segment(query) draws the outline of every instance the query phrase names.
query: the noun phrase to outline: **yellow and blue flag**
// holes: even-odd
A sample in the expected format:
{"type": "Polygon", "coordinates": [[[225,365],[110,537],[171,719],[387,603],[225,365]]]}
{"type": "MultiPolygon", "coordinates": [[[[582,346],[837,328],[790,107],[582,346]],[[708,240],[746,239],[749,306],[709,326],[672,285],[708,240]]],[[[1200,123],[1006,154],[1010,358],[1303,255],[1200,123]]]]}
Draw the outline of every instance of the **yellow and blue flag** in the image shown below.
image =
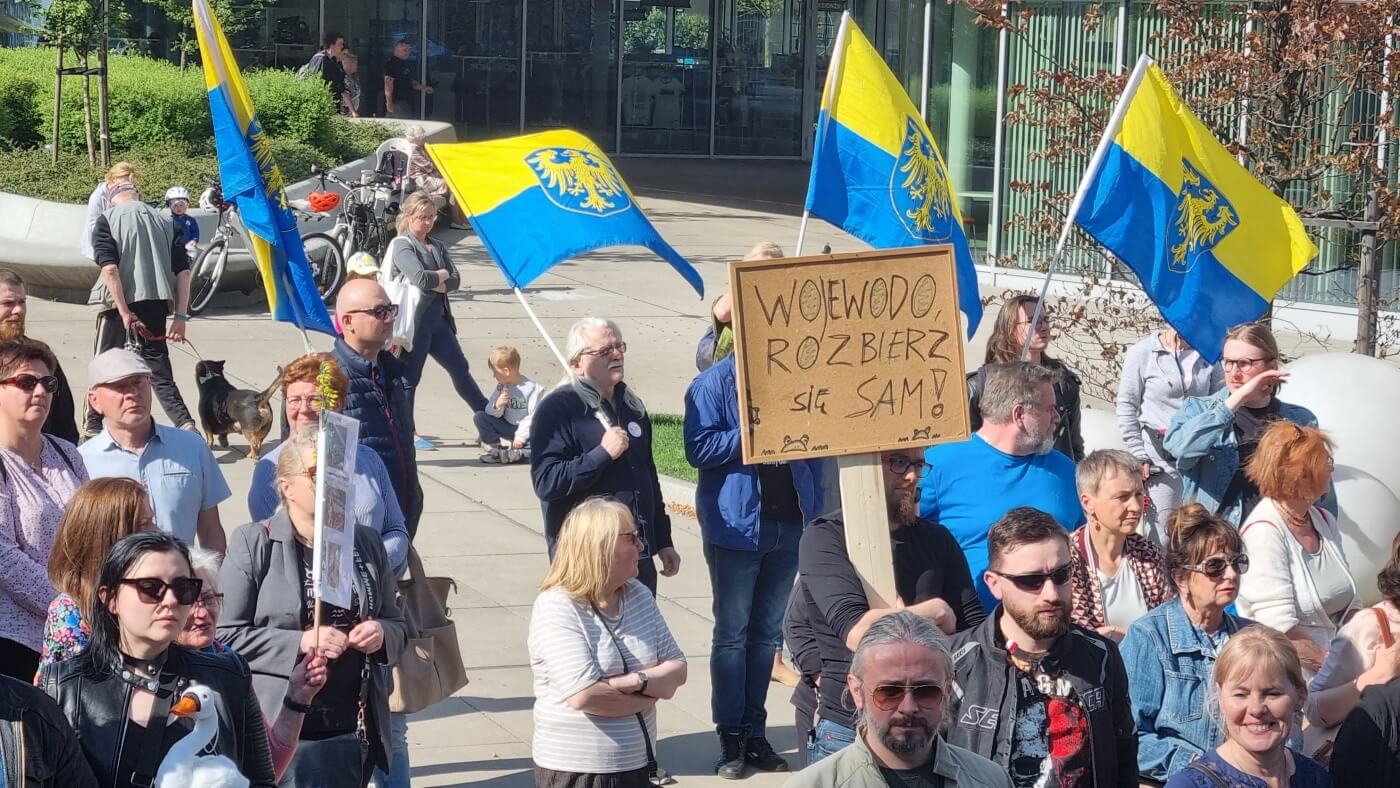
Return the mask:
{"type": "Polygon", "coordinates": [[[805,210],[880,249],[944,243],[954,246],[959,306],[968,319],[968,337],[974,333],[983,315],[975,270],[956,195],[942,157],[920,113],[881,57],[846,13],[843,19],[822,99],[805,210]]]}
{"type": "Polygon", "coordinates": [[[237,207],[242,222],[249,234],[249,245],[264,285],[270,310],[275,320],[334,335],[335,331],[315,283],[295,220],[287,202],[284,179],[271,155],[268,140],[260,124],[228,41],[206,0],[193,0],[193,13],[213,122],[223,198],[237,207]]]}
{"type": "Polygon", "coordinates": [[[1185,105],[1156,64],[1149,64],[1098,170],[1088,185],[1075,223],[1133,270],[1164,317],[1207,361],[1219,360],[1228,328],[1260,318],[1277,292],[1318,253],[1293,208],[1252,176],[1185,105]]]}
{"type": "Polygon", "coordinates": [[[703,282],[695,269],[660,236],[638,206],[627,185],[603,151],[583,135],[568,129],[475,143],[429,144],[426,149],[510,285],[522,289],[556,264],[583,253],[610,246],[631,245],[645,247],[664,259],[703,296],[703,282]]]}

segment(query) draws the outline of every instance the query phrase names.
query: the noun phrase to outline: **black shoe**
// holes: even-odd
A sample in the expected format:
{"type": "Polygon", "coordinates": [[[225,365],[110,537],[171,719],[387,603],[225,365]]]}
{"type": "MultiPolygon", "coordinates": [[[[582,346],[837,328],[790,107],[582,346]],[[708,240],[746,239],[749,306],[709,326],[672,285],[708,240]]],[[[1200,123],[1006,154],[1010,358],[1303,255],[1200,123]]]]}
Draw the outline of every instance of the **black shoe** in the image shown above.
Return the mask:
{"type": "Polygon", "coordinates": [[[764,736],[752,736],[747,739],[744,757],[745,761],[759,771],[768,772],[788,772],[790,767],[787,761],[775,752],[771,745],[764,736]]]}
{"type": "Polygon", "coordinates": [[[716,764],[716,773],[720,778],[734,780],[741,779],[744,775],[746,742],[747,738],[744,728],[736,729],[720,729],[719,733],[721,748],[721,755],[716,764]]]}

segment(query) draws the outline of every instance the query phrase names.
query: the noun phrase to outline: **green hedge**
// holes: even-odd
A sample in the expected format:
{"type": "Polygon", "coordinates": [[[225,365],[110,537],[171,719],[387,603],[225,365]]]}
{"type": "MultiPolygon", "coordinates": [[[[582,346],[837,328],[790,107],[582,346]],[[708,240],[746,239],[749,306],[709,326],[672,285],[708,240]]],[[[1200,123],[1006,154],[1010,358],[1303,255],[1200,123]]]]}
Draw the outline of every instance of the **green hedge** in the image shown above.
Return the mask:
{"type": "MultiPolygon", "coordinates": [[[[174,64],[137,55],[114,55],[110,58],[109,121],[113,159],[130,161],[137,166],[143,194],[159,196],[169,185],[182,184],[195,191],[202,186],[200,176],[218,174],[212,143],[212,124],[202,72],[197,63],[183,72],[174,64]]],[[[40,146],[49,140],[52,123],[55,51],[47,48],[0,49],[0,189],[53,200],[84,201],[101,173],[87,165],[80,78],[65,78],[60,123],[60,163],[55,166],[40,146]]],[[[290,70],[263,70],[246,73],[247,85],[265,132],[272,140],[274,156],[289,184],[309,176],[312,165],[325,168],[371,154],[380,142],[398,132],[388,125],[353,123],[337,114],[331,97],[320,80],[298,80],[290,70]]],[[[96,126],[96,86],[94,81],[93,109],[96,126]]]]}

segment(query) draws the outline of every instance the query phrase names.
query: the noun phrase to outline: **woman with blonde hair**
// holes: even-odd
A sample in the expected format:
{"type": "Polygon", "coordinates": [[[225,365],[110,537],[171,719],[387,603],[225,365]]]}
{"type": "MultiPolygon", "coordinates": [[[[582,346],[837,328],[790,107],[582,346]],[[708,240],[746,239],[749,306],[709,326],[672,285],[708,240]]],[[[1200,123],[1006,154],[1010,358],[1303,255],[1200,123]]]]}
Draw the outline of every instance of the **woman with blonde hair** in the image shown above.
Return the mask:
{"type": "Polygon", "coordinates": [[[1224,734],[1223,742],[1168,779],[1166,788],[1217,788],[1221,786],[1287,786],[1291,788],[1329,788],[1333,784],[1325,768],[1310,758],[1290,751],[1285,745],[1298,724],[1298,718],[1308,694],[1299,658],[1288,638],[1269,627],[1256,626],[1243,629],[1229,639],[1219,653],[1212,676],[1213,692],[1206,710],[1217,716],[1224,734]]]}
{"type": "Polygon", "coordinates": [[[687,678],[687,663],[648,589],[636,579],[638,556],[644,544],[628,506],[607,498],[590,498],[577,505],[565,519],[551,565],[532,609],[528,639],[535,694],[533,748],[536,784],[544,788],[644,788],[655,773],[656,700],[671,698],[687,678]]]}
{"type": "Polygon", "coordinates": [[[1330,489],[1332,467],[1331,440],[1320,430],[1286,421],[1274,421],[1263,433],[1245,471],[1261,497],[1241,526],[1241,536],[1256,570],[1241,580],[1239,613],[1282,632],[1294,644],[1309,679],[1321,667],[1333,637],[1351,612],[1360,607],[1358,592],[1346,558],[1334,516],[1315,503],[1330,489]]]}
{"type": "Polygon", "coordinates": [[[401,356],[409,382],[416,391],[429,355],[438,362],[448,374],[458,394],[473,412],[484,411],[488,405],[485,396],[472,377],[467,359],[458,340],[456,326],[447,294],[460,289],[461,277],[443,244],[429,236],[436,220],[437,209],[426,195],[415,192],[404,201],[397,223],[400,235],[391,242],[385,254],[385,261],[391,265],[390,276],[400,277],[423,292],[413,316],[412,344],[401,356]]]}
{"type": "Polygon", "coordinates": [[[80,239],[80,249],[85,258],[95,261],[96,255],[92,238],[93,231],[98,217],[110,207],[109,196],[112,188],[120,183],[135,183],[136,175],[133,165],[128,162],[122,161],[114,163],[105,175],[104,180],[96,185],[88,200],[85,224],[80,239]]]}
{"type": "Polygon", "coordinates": [[[103,560],[114,544],[130,534],[157,528],[147,493],[140,482],[124,477],[105,477],[89,481],[80,486],[65,508],[48,562],[48,575],[58,594],[49,605],[44,627],[40,666],[76,657],[86,647],[90,634],[91,611],[83,609],[95,597],[96,585],[103,560]]]}
{"type": "MultiPolygon", "coordinates": [[[[1042,310],[1034,326],[1030,324],[1036,312],[1037,296],[1030,294],[1018,294],[1007,298],[996,318],[986,351],[985,364],[1016,362],[1021,360],[1029,336],[1029,353],[1025,360],[1046,367],[1057,374],[1053,386],[1059,421],[1055,430],[1054,448],[1076,462],[1083,460],[1085,453],[1081,429],[1080,378],[1064,364],[1045,353],[1051,338],[1051,324],[1048,310],[1042,310]]],[[[981,425],[980,398],[984,380],[983,370],[968,375],[971,427],[975,432],[981,425]]]]}
{"type": "MultiPolygon", "coordinates": [[[[1260,493],[1244,471],[1266,428],[1273,422],[1281,420],[1316,428],[1318,419],[1306,408],[1280,401],[1276,393],[1289,374],[1279,367],[1280,354],[1277,342],[1266,323],[1249,323],[1233,327],[1226,335],[1220,362],[1224,372],[1225,387],[1212,395],[1187,399],[1168,426],[1162,442],[1166,452],[1175,459],[1182,482],[1182,501],[1196,501],[1238,526],[1259,500],[1260,493]]],[[[1335,513],[1335,501],[1330,499],[1325,508],[1335,513]]]]}

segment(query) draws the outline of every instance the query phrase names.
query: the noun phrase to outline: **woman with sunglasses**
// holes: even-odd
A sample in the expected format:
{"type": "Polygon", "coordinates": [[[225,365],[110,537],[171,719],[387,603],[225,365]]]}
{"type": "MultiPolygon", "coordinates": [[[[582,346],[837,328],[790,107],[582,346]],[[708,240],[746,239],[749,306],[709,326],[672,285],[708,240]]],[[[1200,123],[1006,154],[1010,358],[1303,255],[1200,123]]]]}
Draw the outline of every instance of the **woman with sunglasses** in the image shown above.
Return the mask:
{"type": "Polygon", "coordinates": [[[1245,472],[1262,497],[1241,526],[1242,538],[1256,570],[1240,584],[1240,613],[1285,634],[1296,648],[1308,679],[1321,667],[1333,637],[1352,611],[1360,607],[1360,598],[1345,555],[1334,516],[1316,504],[1331,486],[1332,442],[1322,431],[1288,422],[1274,422],[1264,432],[1245,472]]]}
{"type": "Polygon", "coordinates": [[[191,730],[192,722],[182,716],[171,721],[171,706],[194,681],[215,692],[219,733],[212,746],[216,754],[228,757],[255,788],[270,788],[275,785],[262,714],[253,694],[248,665],[232,655],[200,653],[175,644],[203,587],[191,568],[188,548],[175,537],[160,531],[145,531],[127,536],[115,544],[102,565],[90,605],[93,612],[89,645],[76,659],[47,665],[41,671],[39,684],[59,704],[78,735],[83,752],[101,786],[116,788],[149,786],[168,750],[191,730]]]}
{"type": "Polygon", "coordinates": [[[48,575],[58,593],[50,604],[44,628],[41,666],[75,657],[88,645],[92,612],[83,606],[93,598],[102,564],[113,545],[130,534],[157,529],[147,492],[140,482],[124,477],[105,477],[86,482],[76,492],[63,513],[48,564],[48,575]]]}
{"type": "Polygon", "coordinates": [[[1138,738],[1138,763],[1141,776],[1159,781],[1169,778],[1218,743],[1221,731],[1217,721],[1204,712],[1210,679],[1220,650],[1229,639],[1251,622],[1226,612],[1237,598],[1241,578],[1250,570],[1250,561],[1236,528],[1198,503],[1188,503],[1175,510],[1167,521],[1167,571],[1178,595],[1133,623],[1120,645],[1121,656],[1133,673],[1128,687],[1138,738]]]}
{"type": "MultiPolygon", "coordinates": [[[[1080,379],[1066,365],[1044,353],[1051,338],[1051,326],[1048,312],[1043,309],[1033,329],[1031,325],[1036,309],[1037,296],[1028,294],[1010,296],[1001,308],[988,341],[985,364],[1021,361],[1028,335],[1030,339],[1028,361],[1055,371],[1054,391],[1059,420],[1055,433],[1054,448],[1077,462],[1083,459],[1085,452],[1081,428],[1080,379]]],[[[982,370],[968,376],[972,431],[981,427],[980,398],[984,382],[982,370]]]]}
{"type": "MultiPolygon", "coordinates": [[[[1244,470],[1270,422],[1281,420],[1315,428],[1318,419],[1306,408],[1279,400],[1276,393],[1289,374],[1278,367],[1280,356],[1277,342],[1268,326],[1262,322],[1237,325],[1227,333],[1221,354],[1226,386],[1215,394],[1187,399],[1169,425],[1163,439],[1163,448],[1175,459],[1182,478],[1182,500],[1197,501],[1238,527],[1261,495],[1244,470]]],[[[1336,513],[1335,499],[1329,494],[1328,510],[1336,513]]]]}
{"type": "Polygon", "coordinates": [[[413,317],[412,347],[402,354],[406,376],[416,390],[429,355],[446,370],[458,394],[474,412],[486,410],[488,402],[471,375],[468,363],[458,339],[455,322],[447,295],[460,288],[460,275],[443,245],[429,235],[437,220],[439,210],[428,195],[418,191],[404,200],[397,222],[399,236],[392,241],[385,253],[385,262],[391,266],[390,276],[404,279],[422,292],[413,317]]]}
{"type": "Polygon", "coordinates": [[[39,665],[45,620],[56,591],[46,570],[66,504],[89,477],[80,456],[72,443],[41,433],[58,385],[53,371],[58,364],[51,350],[42,342],[24,338],[0,343],[0,672],[22,681],[31,681],[39,665]]]}
{"type": "Polygon", "coordinates": [[[322,602],[322,625],[315,630],[312,566],[315,545],[316,459],[316,429],[304,428],[292,434],[279,457],[276,480],[284,504],[269,520],[242,525],[232,536],[221,573],[225,601],[218,628],[221,641],[247,658],[254,673],[254,689],[267,717],[286,706],[306,714],[297,751],[280,784],[285,788],[300,786],[365,787],[375,766],[388,772],[391,749],[388,708],[388,667],[397,661],[406,644],[406,629],[396,601],[396,585],[379,535],[364,526],[354,529],[352,603],[348,609],[322,602]],[[288,682],[300,663],[312,658],[317,652],[328,661],[325,685],[308,706],[288,697],[288,682]]]}
{"type": "Polygon", "coordinates": [[[533,751],[536,785],[542,788],[645,788],[655,771],[656,701],[671,698],[687,678],[687,663],[648,589],[636,579],[638,558],[644,543],[628,507],[615,500],[594,497],[579,503],[565,519],[552,563],[533,606],[527,643],[534,680],[533,751]]]}
{"type": "MultiPolygon", "coordinates": [[[[393,574],[398,576],[406,566],[410,543],[404,517],[387,470],[379,454],[362,444],[356,453],[352,507],[356,525],[367,527],[381,535],[393,574]]],[[[343,410],[349,394],[349,380],[331,353],[311,353],[293,360],[282,370],[280,384],[289,434],[305,428],[317,428],[322,406],[339,413],[343,410]]],[[[255,466],[248,494],[248,509],[252,521],[262,521],[272,517],[281,503],[276,470],[285,442],[261,456],[255,466]]]]}

